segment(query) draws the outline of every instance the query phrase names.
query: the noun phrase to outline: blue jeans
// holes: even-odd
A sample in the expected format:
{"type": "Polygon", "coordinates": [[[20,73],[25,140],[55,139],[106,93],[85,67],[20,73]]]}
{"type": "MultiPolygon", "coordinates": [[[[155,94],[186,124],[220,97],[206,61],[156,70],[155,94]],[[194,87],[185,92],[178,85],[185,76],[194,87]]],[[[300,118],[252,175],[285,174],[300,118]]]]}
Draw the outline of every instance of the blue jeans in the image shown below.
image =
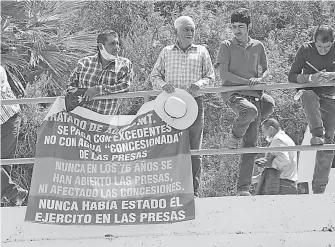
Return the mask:
{"type": "MultiPolygon", "coordinates": [[[[14,159],[17,143],[17,142],[21,120],[20,114],[15,114],[11,118],[1,125],[1,159],[14,159]]],[[[13,189],[17,185],[12,182],[10,177],[11,169],[11,165],[3,165],[1,168],[1,198],[3,198],[9,190],[13,189]]]]}
{"type": "MultiPolygon", "coordinates": [[[[196,101],[198,106],[198,115],[195,121],[188,129],[189,130],[190,148],[192,150],[199,150],[201,147],[203,135],[204,119],[204,117],[203,96],[200,96],[195,98],[196,101]]],[[[192,165],[193,185],[195,194],[197,193],[199,188],[201,176],[201,170],[202,172],[201,163],[202,159],[200,155],[192,155],[191,157],[192,165]]]]}
{"type": "MultiPolygon", "coordinates": [[[[231,108],[238,117],[232,129],[232,134],[237,138],[242,138],[242,147],[255,147],[257,143],[259,131],[259,127],[262,117],[265,118],[269,116],[273,112],[274,104],[274,100],[270,95],[264,94],[262,96],[257,102],[254,97],[245,96],[236,94],[233,94],[227,101],[227,105],[231,108]]],[[[240,168],[239,177],[237,185],[237,191],[248,191],[250,188],[255,156],[258,154],[252,153],[246,153],[241,155],[240,164],[240,168]]]]}
{"type": "Polygon", "coordinates": [[[298,191],[297,186],[295,182],[287,179],[280,179],[280,187],[279,194],[281,195],[294,194],[298,194],[298,191]]]}
{"type": "MultiPolygon", "coordinates": [[[[334,143],[335,121],[335,100],[320,96],[317,95],[314,91],[310,90],[306,90],[303,94],[301,98],[301,102],[309,125],[311,134],[318,137],[325,137],[325,144],[330,144],[334,143]]],[[[328,183],[329,176],[334,156],[334,150],[321,150],[317,151],[314,171],[312,183],[312,187],[313,193],[324,193],[324,192],[328,183]]]]}

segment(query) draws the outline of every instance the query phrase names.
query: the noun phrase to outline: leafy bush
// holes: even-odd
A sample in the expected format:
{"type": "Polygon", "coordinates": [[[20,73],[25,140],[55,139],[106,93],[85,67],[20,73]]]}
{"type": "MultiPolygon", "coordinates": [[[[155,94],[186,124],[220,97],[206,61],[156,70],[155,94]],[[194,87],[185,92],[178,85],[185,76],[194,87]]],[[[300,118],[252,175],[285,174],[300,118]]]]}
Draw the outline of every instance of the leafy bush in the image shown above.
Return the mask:
{"type": "MultiPolygon", "coordinates": [[[[37,136],[37,132],[43,121],[48,111],[49,107],[44,107],[39,104],[20,104],[21,110],[21,124],[16,153],[16,158],[33,158],[35,155],[37,136]]],[[[21,186],[21,187],[29,190],[30,186],[33,167],[33,164],[24,164],[20,165],[12,165],[12,177],[13,181],[21,186]]],[[[26,90],[26,98],[32,98],[45,97],[47,92],[45,91],[41,91],[40,89],[45,87],[49,82],[51,78],[44,74],[37,78],[33,84],[28,84],[26,90]]]]}

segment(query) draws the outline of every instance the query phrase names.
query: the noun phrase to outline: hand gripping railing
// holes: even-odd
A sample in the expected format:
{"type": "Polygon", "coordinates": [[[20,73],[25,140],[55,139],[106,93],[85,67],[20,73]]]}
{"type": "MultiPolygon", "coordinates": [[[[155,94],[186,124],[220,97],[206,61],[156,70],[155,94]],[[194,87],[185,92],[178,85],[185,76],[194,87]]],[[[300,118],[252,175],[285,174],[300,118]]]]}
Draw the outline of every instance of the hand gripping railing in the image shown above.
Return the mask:
{"type": "MultiPolygon", "coordinates": [[[[195,150],[191,150],[191,155],[210,155],[229,154],[252,153],[263,153],[279,151],[306,151],[329,150],[335,150],[335,144],[326,144],[328,145],[315,146],[305,145],[301,146],[281,147],[255,147],[235,149],[213,149],[195,150]]],[[[200,89],[200,92],[207,93],[213,93],[228,92],[246,90],[262,90],[285,89],[296,89],[308,87],[323,87],[328,86],[330,87],[335,86],[335,80],[322,84],[307,83],[303,84],[287,83],[283,83],[267,85],[263,84],[257,85],[252,87],[248,86],[219,87],[200,89]]],[[[145,102],[149,100],[149,96],[153,96],[157,95],[162,91],[141,91],[137,92],[131,92],[107,95],[108,96],[99,96],[94,98],[95,99],[127,98],[144,97],[145,102]]],[[[16,104],[50,103],[53,103],[57,97],[43,97],[39,98],[10,99],[1,100],[1,105],[16,104]]],[[[18,159],[1,159],[1,165],[18,164],[27,164],[34,163],[34,158],[20,158],[18,159]]]]}

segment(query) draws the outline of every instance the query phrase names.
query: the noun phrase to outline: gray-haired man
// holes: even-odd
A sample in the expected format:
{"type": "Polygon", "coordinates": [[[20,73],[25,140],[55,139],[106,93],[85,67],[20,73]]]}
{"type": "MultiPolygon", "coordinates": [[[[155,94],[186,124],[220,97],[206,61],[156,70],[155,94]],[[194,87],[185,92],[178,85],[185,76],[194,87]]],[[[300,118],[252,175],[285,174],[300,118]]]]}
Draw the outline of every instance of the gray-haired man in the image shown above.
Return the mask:
{"type": "MultiPolygon", "coordinates": [[[[181,16],[175,20],[174,27],[175,25],[176,43],[163,48],[155,64],[150,77],[155,90],[163,90],[169,93],[174,92],[175,88],[179,88],[184,89],[192,95],[193,95],[198,105],[198,117],[189,129],[190,147],[193,150],[199,149],[201,146],[204,122],[203,95],[197,91],[201,88],[208,87],[213,85],[215,75],[211,59],[207,50],[203,45],[194,45],[195,25],[191,17],[185,16],[181,16]]],[[[201,158],[198,154],[192,157],[192,166],[194,193],[197,197],[200,182],[201,166],[201,158]]]]}

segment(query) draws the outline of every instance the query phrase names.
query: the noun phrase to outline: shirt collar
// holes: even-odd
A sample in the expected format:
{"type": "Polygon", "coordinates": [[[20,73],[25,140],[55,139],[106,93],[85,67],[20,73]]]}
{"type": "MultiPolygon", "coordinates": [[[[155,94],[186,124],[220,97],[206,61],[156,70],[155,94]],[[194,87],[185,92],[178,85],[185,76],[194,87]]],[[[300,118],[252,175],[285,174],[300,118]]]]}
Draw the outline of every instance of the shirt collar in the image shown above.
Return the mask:
{"type": "MultiPolygon", "coordinates": [[[[95,61],[98,61],[101,65],[102,66],[103,65],[102,60],[102,58],[100,52],[97,52],[96,56],[95,54],[95,61]]],[[[111,61],[110,60],[106,67],[105,68],[109,67],[110,65],[115,63],[115,60],[111,61]]]]}
{"type": "MultiPolygon", "coordinates": [[[[192,49],[196,49],[198,47],[194,44],[189,45],[191,46],[186,50],[187,53],[187,51],[192,49]]],[[[173,49],[178,49],[182,51],[180,47],[178,45],[176,41],[174,45],[173,44],[173,49]]]]}
{"type": "Polygon", "coordinates": [[[253,44],[255,40],[249,37],[248,38],[248,42],[244,45],[246,46],[244,46],[239,42],[238,41],[235,36],[232,41],[233,44],[237,45],[247,48],[247,47],[252,45],[253,44]]]}
{"type": "Polygon", "coordinates": [[[277,137],[277,139],[279,135],[285,134],[285,131],[284,130],[280,130],[275,134],[274,138],[277,137]]]}

